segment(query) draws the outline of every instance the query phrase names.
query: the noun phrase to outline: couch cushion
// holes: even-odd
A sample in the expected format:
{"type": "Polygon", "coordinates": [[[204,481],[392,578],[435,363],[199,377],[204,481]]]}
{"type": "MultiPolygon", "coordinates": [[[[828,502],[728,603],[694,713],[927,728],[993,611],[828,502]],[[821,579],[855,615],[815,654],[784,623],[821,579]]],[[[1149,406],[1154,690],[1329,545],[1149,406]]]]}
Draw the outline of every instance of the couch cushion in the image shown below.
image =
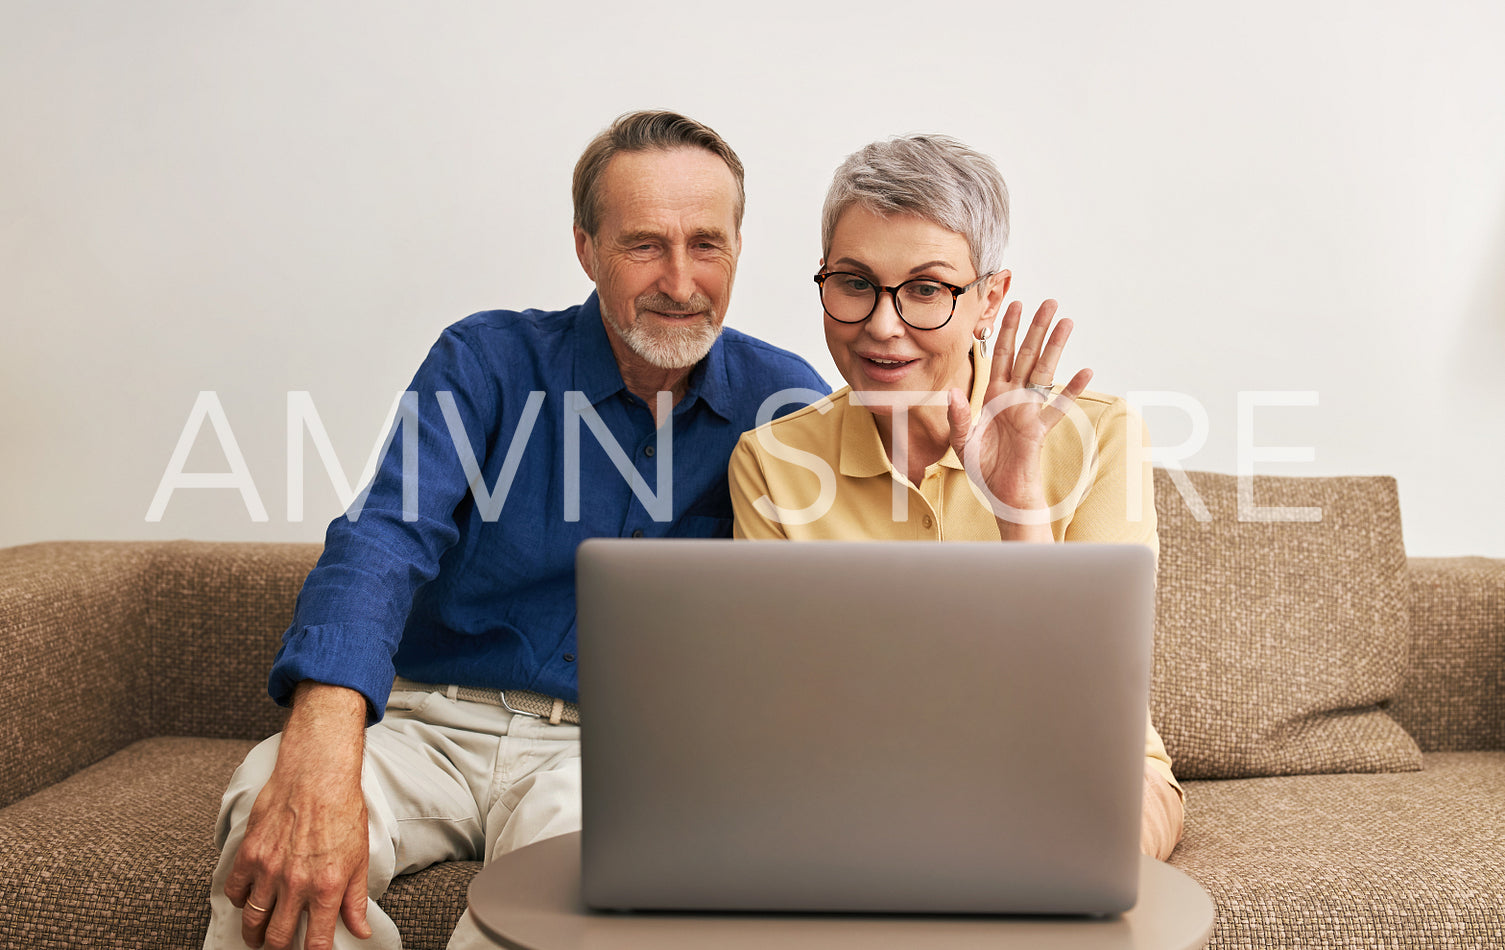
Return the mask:
{"type": "Polygon", "coordinates": [[[1497,948],[1505,945],[1505,874],[1505,752],[1429,753],[1421,772],[1365,775],[1323,775],[1187,783],[1186,835],[1170,860],[1207,888],[1216,902],[1217,920],[1209,948],[1311,947],[1497,948]]]}
{"type": "MultiPolygon", "coordinates": [[[[254,743],[242,740],[158,738],[141,741],[64,781],[0,811],[0,946],[75,948],[83,947],[200,948],[207,927],[210,879],[217,859],[213,836],[220,799],[229,778],[254,743]]],[[[408,948],[442,948],[464,908],[469,880],[481,866],[477,861],[441,865],[395,880],[380,904],[396,922],[408,948]]]]}
{"type": "Polygon", "coordinates": [[[1182,778],[1229,778],[1331,772],[1370,772],[1418,769],[1421,754],[1412,738],[1380,707],[1398,692],[1405,670],[1408,635],[1406,567],[1395,481],[1386,477],[1282,478],[1262,476],[1255,481],[1254,501],[1260,507],[1320,507],[1320,522],[1239,522],[1237,477],[1230,475],[1186,473],[1211,518],[1202,522],[1165,470],[1155,470],[1160,546],[1152,715],[1182,778]]]}

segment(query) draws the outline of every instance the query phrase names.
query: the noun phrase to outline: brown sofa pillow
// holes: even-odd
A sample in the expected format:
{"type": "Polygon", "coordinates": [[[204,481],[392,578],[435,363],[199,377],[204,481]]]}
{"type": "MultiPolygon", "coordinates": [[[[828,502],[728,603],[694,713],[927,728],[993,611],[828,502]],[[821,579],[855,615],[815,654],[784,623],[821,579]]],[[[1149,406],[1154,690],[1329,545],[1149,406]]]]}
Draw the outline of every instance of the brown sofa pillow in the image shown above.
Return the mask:
{"type": "Polygon", "coordinates": [[[1151,708],[1180,779],[1233,778],[1331,772],[1410,771],[1422,767],[1417,743],[1382,709],[1401,687],[1406,662],[1408,616],[1405,557],[1395,481],[1390,477],[1255,478],[1252,501],[1262,507],[1320,507],[1320,522],[1239,522],[1237,476],[1196,472],[1186,473],[1212,518],[1201,522],[1166,470],[1154,470],[1160,549],[1151,708]]]}

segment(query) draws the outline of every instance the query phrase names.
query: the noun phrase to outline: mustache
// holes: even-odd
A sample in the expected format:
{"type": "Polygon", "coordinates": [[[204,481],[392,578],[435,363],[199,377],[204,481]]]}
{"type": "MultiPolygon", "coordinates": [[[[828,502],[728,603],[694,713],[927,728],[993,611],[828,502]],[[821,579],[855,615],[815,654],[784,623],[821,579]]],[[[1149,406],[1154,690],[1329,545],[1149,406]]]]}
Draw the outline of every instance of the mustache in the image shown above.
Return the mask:
{"type": "Polygon", "coordinates": [[[712,311],[712,301],[703,294],[696,293],[687,301],[678,301],[666,294],[659,292],[651,292],[639,296],[635,302],[639,312],[650,310],[670,314],[686,315],[712,311]]]}

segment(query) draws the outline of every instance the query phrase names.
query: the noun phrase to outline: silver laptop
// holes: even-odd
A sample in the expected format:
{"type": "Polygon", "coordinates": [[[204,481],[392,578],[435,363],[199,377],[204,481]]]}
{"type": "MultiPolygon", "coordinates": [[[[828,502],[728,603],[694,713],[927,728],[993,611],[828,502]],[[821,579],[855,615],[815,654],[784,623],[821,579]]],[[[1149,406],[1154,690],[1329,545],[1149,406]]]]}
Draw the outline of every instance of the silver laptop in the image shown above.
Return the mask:
{"type": "Polygon", "coordinates": [[[1154,555],[1139,545],[874,542],[613,541],[589,540],[578,549],[577,572],[583,787],[582,884],[586,905],[599,909],[1112,915],[1135,904],[1153,606],[1154,555]]]}

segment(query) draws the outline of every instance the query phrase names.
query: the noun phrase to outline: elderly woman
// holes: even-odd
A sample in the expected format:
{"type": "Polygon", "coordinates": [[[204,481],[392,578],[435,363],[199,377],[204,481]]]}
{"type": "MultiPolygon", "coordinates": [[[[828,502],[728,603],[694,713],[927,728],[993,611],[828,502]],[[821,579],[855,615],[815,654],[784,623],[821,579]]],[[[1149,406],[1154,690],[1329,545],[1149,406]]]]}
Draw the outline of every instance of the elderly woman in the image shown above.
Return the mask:
{"type": "MultiPolygon", "coordinates": [[[[945,136],[909,136],[871,144],[847,158],[836,172],[823,209],[823,258],[817,275],[828,349],[849,386],[826,399],[744,435],[731,458],[730,476],[737,537],[760,539],[959,539],[1053,543],[1072,540],[1156,544],[1155,515],[1144,451],[1130,455],[1130,440],[1143,444],[1143,428],[1122,399],[1087,391],[1091,370],[1080,370],[1061,388],[1054,377],[1073,324],[1064,318],[1052,325],[1057,303],[1047,300],[1015,347],[1023,308],[1016,300],[1004,310],[992,359],[986,351],[1012,278],[1001,262],[1009,223],[1006,185],[992,160],[945,136]]],[[[1165,860],[1178,842],[1182,825],[1181,792],[1153,724],[1147,730],[1141,850],[1165,860]]]]}

